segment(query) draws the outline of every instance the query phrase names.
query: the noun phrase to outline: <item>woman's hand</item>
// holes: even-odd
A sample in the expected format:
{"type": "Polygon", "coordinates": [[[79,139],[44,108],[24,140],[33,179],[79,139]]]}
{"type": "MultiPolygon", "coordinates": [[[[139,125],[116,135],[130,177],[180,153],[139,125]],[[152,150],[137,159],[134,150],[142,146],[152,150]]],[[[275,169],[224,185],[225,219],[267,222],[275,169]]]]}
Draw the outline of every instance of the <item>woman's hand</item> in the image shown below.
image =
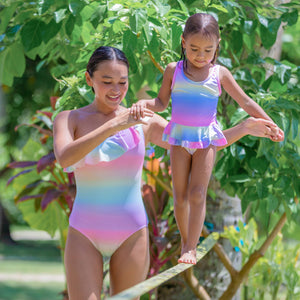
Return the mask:
{"type": "Polygon", "coordinates": [[[268,120],[263,119],[259,118],[250,117],[244,121],[244,125],[247,132],[247,134],[249,134],[253,136],[270,138],[272,141],[276,142],[280,142],[284,140],[284,132],[274,123],[268,120]]]}

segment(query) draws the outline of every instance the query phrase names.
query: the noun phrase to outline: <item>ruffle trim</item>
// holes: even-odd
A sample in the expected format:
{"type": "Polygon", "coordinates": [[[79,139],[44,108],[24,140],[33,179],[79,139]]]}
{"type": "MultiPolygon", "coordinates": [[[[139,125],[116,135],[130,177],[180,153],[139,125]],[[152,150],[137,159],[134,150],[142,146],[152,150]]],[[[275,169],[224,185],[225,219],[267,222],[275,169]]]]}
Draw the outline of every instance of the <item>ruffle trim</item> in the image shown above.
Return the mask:
{"type": "Polygon", "coordinates": [[[101,162],[108,162],[114,160],[118,158],[128,151],[134,148],[139,144],[140,140],[140,134],[137,128],[134,127],[136,126],[123,130],[108,138],[89,153],[82,159],[76,163],[70,166],[71,167],[64,168],[64,171],[69,173],[74,171],[79,168],[81,168],[87,165],[95,165],[101,162]]]}
{"type": "Polygon", "coordinates": [[[181,125],[174,122],[170,121],[166,127],[164,131],[162,139],[172,145],[176,145],[189,148],[207,148],[211,144],[215,146],[222,146],[227,144],[227,141],[222,131],[217,123],[212,123],[208,126],[201,127],[187,126],[181,125]]]}

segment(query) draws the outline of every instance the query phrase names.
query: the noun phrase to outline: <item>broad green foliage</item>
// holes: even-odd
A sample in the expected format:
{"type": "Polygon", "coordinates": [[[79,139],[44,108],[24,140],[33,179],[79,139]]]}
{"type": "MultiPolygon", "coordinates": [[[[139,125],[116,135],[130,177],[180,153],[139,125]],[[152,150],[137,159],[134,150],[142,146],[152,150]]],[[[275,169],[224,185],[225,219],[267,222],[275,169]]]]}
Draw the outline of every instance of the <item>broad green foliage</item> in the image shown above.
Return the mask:
{"type": "MultiPolygon", "coordinates": [[[[179,60],[180,56],[180,38],[185,21],[190,14],[201,11],[211,13],[218,19],[221,31],[221,48],[219,62],[229,68],[243,89],[262,106],[265,110],[285,132],[285,141],[279,144],[268,140],[248,137],[226,149],[219,155],[214,174],[229,195],[237,194],[242,200],[243,212],[249,207],[250,215],[254,216],[262,228],[267,229],[270,223],[270,217],[273,213],[286,211],[289,219],[300,224],[299,207],[294,200],[300,193],[300,165],[299,150],[294,142],[299,139],[300,83],[300,68],[289,61],[278,61],[261,55],[261,48],[268,50],[274,44],[280,24],[284,22],[287,27],[296,24],[300,6],[297,0],[277,6],[264,1],[251,0],[231,1],[217,0],[205,1],[161,0],[144,1],[124,0],[97,1],[85,0],[57,0],[23,1],[5,1],[0,8],[0,82],[12,86],[14,78],[23,74],[25,67],[25,58],[41,59],[38,69],[48,67],[53,77],[57,79],[62,94],[56,106],[58,112],[64,109],[82,106],[92,101],[93,95],[84,82],[84,73],[87,61],[93,50],[102,45],[110,45],[122,49],[128,57],[130,64],[130,87],[124,105],[129,106],[137,99],[136,93],[143,87],[147,85],[149,96],[155,97],[161,84],[162,72],[169,62],[179,60]],[[273,71],[268,75],[268,70],[273,71]]],[[[245,115],[231,98],[223,93],[218,108],[220,123],[226,128],[240,121],[245,115]]],[[[170,115],[170,109],[162,114],[167,119],[170,115]]]]}

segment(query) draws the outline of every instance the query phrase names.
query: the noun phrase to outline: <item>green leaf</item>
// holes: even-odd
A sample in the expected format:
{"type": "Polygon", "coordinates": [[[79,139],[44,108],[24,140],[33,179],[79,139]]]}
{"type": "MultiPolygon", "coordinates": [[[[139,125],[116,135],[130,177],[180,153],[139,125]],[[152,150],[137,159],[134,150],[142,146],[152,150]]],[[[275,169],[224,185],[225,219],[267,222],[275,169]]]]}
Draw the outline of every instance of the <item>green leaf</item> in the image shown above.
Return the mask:
{"type": "Polygon", "coordinates": [[[57,23],[61,22],[66,16],[67,9],[61,9],[55,12],[54,13],[54,18],[56,22],[57,23]]]}
{"type": "Polygon", "coordinates": [[[279,200],[278,199],[275,195],[269,194],[267,198],[267,212],[270,213],[276,210],[279,204],[279,200]]]}
{"type": "Polygon", "coordinates": [[[232,182],[241,183],[250,181],[252,179],[247,175],[249,174],[239,174],[241,175],[236,175],[230,176],[230,182],[232,182]]]}
{"type": "Polygon", "coordinates": [[[296,139],[297,135],[298,137],[299,122],[297,116],[296,117],[294,112],[293,111],[292,126],[292,138],[295,139],[296,139]]]}
{"type": "Polygon", "coordinates": [[[275,76],[277,77],[272,76],[272,80],[269,87],[270,90],[273,91],[279,92],[281,94],[285,93],[287,90],[287,84],[282,84],[281,79],[280,80],[278,76],[275,76]]]}
{"type": "Polygon", "coordinates": [[[236,109],[230,120],[231,125],[234,126],[241,122],[241,120],[243,120],[248,114],[241,108],[237,108],[239,109],[236,109]]]}
{"type": "Polygon", "coordinates": [[[155,151],[155,158],[157,159],[161,157],[165,154],[165,149],[158,146],[156,146],[154,147],[155,151]]]}
{"type": "Polygon", "coordinates": [[[149,47],[150,41],[151,43],[152,34],[150,30],[149,24],[148,20],[142,30],[144,38],[146,42],[147,47],[149,47]]]}
{"type": "Polygon", "coordinates": [[[283,22],[287,22],[288,25],[291,26],[297,23],[298,17],[298,11],[295,9],[290,12],[284,13],[281,17],[281,18],[283,22]]]}
{"type": "Polygon", "coordinates": [[[248,21],[243,21],[242,23],[244,32],[248,35],[252,35],[254,32],[257,26],[257,20],[246,20],[248,21]]]}
{"type": "Polygon", "coordinates": [[[232,31],[231,35],[232,39],[233,50],[237,53],[238,53],[242,50],[243,44],[243,39],[242,35],[240,31],[232,31]]]}
{"type": "Polygon", "coordinates": [[[284,84],[288,82],[290,80],[291,76],[291,67],[287,66],[283,64],[279,64],[281,65],[275,65],[275,70],[274,70],[280,80],[281,83],[284,84]]]}
{"type": "Polygon", "coordinates": [[[38,3],[42,6],[39,7],[39,14],[41,15],[48,11],[50,7],[54,4],[54,0],[42,0],[38,3]]]}
{"type": "Polygon", "coordinates": [[[44,29],[46,25],[43,21],[36,19],[32,19],[34,20],[31,20],[23,26],[20,33],[21,37],[22,43],[26,52],[30,51],[32,49],[37,47],[42,43],[43,39],[43,29],[44,29]]]}
{"type": "Polygon", "coordinates": [[[81,9],[80,15],[82,18],[82,20],[86,21],[90,20],[92,22],[93,19],[95,15],[94,15],[97,10],[98,12],[99,7],[99,3],[95,2],[93,2],[88,5],[85,5],[82,10],[81,9]]]}
{"type": "Polygon", "coordinates": [[[16,9],[19,4],[18,2],[12,2],[14,3],[10,3],[10,5],[6,7],[4,7],[0,13],[0,22],[1,20],[0,27],[0,32],[1,34],[4,33],[12,17],[15,12],[16,9]]]}
{"type": "Polygon", "coordinates": [[[269,165],[269,162],[263,157],[258,158],[252,157],[251,158],[249,162],[249,166],[254,170],[260,173],[260,174],[264,174],[267,170],[269,165]]]}
{"type": "Polygon", "coordinates": [[[5,69],[12,73],[13,75],[17,77],[21,77],[25,71],[25,67],[26,63],[23,48],[19,43],[13,43],[7,50],[7,54],[5,64],[5,69]]]}
{"type": "Polygon", "coordinates": [[[221,64],[229,69],[232,69],[233,65],[232,67],[232,60],[229,58],[219,56],[217,60],[218,60],[219,64],[220,62],[221,64]]]}
{"type": "Polygon", "coordinates": [[[215,4],[210,5],[211,8],[215,8],[215,9],[226,14],[228,13],[228,10],[224,7],[221,5],[215,4]]]}
{"type": "Polygon", "coordinates": [[[116,19],[113,24],[112,28],[114,33],[118,33],[123,31],[124,25],[124,23],[117,19],[116,19]]]}
{"type": "Polygon", "coordinates": [[[72,15],[71,14],[65,24],[65,29],[68,36],[71,37],[75,24],[76,20],[76,18],[72,15]]]}
{"type": "Polygon", "coordinates": [[[134,51],[137,44],[137,36],[130,30],[126,30],[123,34],[123,50],[125,53],[132,52],[134,51]]]}
{"type": "Polygon", "coordinates": [[[275,43],[277,37],[277,33],[280,25],[281,23],[281,19],[276,19],[269,22],[267,27],[263,24],[262,23],[260,27],[261,39],[262,43],[265,48],[268,49],[275,43]]]}
{"type": "Polygon", "coordinates": [[[265,61],[261,56],[259,53],[255,52],[251,52],[248,56],[247,59],[247,63],[250,64],[254,65],[255,64],[261,64],[265,63],[265,61]]]}
{"type": "Polygon", "coordinates": [[[257,194],[260,199],[262,199],[268,195],[268,189],[264,184],[263,182],[259,181],[257,181],[256,184],[256,188],[257,194]]]}
{"type": "Polygon", "coordinates": [[[153,34],[152,39],[149,46],[149,49],[152,54],[157,62],[160,62],[161,58],[160,45],[157,35],[155,31],[153,31],[153,34]]]}
{"type": "Polygon", "coordinates": [[[71,13],[75,16],[80,13],[80,12],[83,8],[85,5],[84,1],[79,1],[81,0],[74,1],[74,0],[70,2],[68,7],[71,13]]]}
{"type": "Polygon", "coordinates": [[[146,22],[147,18],[147,14],[145,10],[141,9],[136,9],[130,17],[129,19],[129,23],[132,31],[135,33],[137,33],[141,31],[146,22]]]}
{"type": "Polygon", "coordinates": [[[67,217],[57,202],[53,202],[49,204],[47,208],[44,212],[36,211],[34,205],[34,201],[24,201],[26,202],[18,203],[18,207],[22,213],[25,221],[28,223],[31,228],[38,230],[43,230],[49,233],[52,238],[56,231],[60,228],[66,229],[68,225],[67,217]]]}
{"type": "Polygon", "coordinates": [[[44,43],[47,44],[59,31],[62,25],[55,22],[54,19],[50,19],[52,20],[47,24],[44,23],[41,30],[42,30],[42,35],[44,43]]]}
{"type": "Polygon", "coordinates": [[[180,26],[175,23],[174,22],[171,26],[172,38],[172,49],[175,50],[177,49],[181,42],[181,38],[182,30],[181,26],[180,26]]]}
{"type": "Polygon", "coordinates": [[[181,0],[177,0],[178,4],[179,3],[181,10],[184,14],[189,15],[189,12],[187,7],[183,1],[181,0]]]}
{"type": "Polygon", "coordinates": [[[6,58],[8,51],[2,51],[4,52],[0,52],[0,80],[1,84],[4,84],[8,86],[12,86],[13,84],[14,75],[9,71],[11,70],[6,70],[5,66],[6,58]]]}

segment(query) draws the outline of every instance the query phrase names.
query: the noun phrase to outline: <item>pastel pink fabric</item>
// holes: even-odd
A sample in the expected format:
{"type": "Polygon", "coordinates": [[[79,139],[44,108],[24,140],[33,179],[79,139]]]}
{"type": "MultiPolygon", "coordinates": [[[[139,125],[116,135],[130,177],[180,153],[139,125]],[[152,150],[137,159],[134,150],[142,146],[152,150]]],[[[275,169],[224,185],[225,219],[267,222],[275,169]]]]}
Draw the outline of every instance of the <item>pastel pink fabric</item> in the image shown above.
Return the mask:
{"type": "Polygon", "coordinates": [[[138,230],[148,225],[148,221],[141,194],[141,178],[145,152],[145,145],[142,126],[138,125],[124,130],[111,137],[106,140],[92,151],[82,160],[68,169],[67,171],[74,171],[76,182],[76,189],[77,193],[69,220],[69,225],[77,230],[87,237],[101,253],[104,256],[111,256],[125,240],[138,230]]]}

